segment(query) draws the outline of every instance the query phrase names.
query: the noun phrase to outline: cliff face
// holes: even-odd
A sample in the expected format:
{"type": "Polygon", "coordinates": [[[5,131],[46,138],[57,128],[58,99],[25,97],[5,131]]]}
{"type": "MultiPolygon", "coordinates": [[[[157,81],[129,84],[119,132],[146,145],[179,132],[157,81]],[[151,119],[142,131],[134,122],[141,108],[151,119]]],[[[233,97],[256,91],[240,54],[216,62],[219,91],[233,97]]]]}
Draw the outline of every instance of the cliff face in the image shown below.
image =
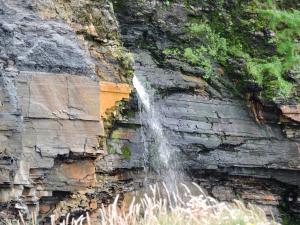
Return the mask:
{"type": "MultiPolygon", "coordinates": [[[[208,63],[198,62],[193,57],[201,57],[202,53],[208,58],[213,55],[209,51],[214,48],[216,39],[223,40],[220,36],[222,26],[228,29],[236,29],[236,35],[245,33],[242,27],[244,12],[247,16],[248,11],[242,11],[242,7],[246,4],[235,1],[224,2],[220,1],[182,2],[178,1],[168,2],[147,1],[134,4],[133,1],[117,1],[115,8],[119,22],[124,43],[136,56],[135,73],[147,83],[156,90],[153,106],[159,113],[160,120],[168,140],[178,155],[177,160],[181,162],[181,166],[214,197],[224,200],[231,200],[239,197],[247,201],[254,202],[278,215],[277,207],[282,204],[287,205],[289,209],[298,215],[299,205],[298,197],[300,181],[299,176],[299,133],[300,125],[298,120],[299,108],[297,101],[299,83],[297,79],[293,80],[295,87],[294,96],[284,100],[280,97],[275,100],[268,100],[263,93],[259,96],[259,87],[252,85],[252,81],[247,81],[241,85],[241,81],[247,75],[243,70],[245,62],[251,59],[238,59],[229,54],[227,60],[229,64],[213,61],[208,63]],[[232,18],[239,19],[240,27],[226,27],[232,18]],[[213,26],[218,15],[224,16],[223,20],[215,25],[216,33],[207,25],[213,26]],[[192,36],[201,29],[206,30],[201,36],[192,36]],[[210,63],[217,75],[210,74],[210,63]],[[213,38],[205,36],[205,32],[212,33],[213,38]],[[199,48],[198,42],[203,43],[199,48]]],[[[252,49],[273,48],[267,45],[261,46],[264,39],[269,38],[267,33],[258,39],[256,30],[248,33],[252,49]]],[[[299,9],[299,4],[291,1],[294,9],[299,9]]],[[[154,137],[149,136],[146,140],[152,142],[154,137]]],[[[295,78],[297,73],[295,69],[291,73],[295,78]]]]}
{"type": "MultiPolygon", "coordinates": [[[[100,112],[100,94],[99,77],[106,76],[111,80],[125,80],[120,59],[107,52],[112,48],[118,49],[115,44],[96,44],[97,48],[92,46],[93,41],[87,41],[83,35],[77,35],[71,27],[53,7],[60,7],[63,12],[70,13],[71,4],[58,1],[15,1],[0,1],[1,17],[0,29],[1,75],[0,89],[1,123],[0,139],[1,143],[1,179],[1,217],[6,218],[18,210],[26,214],[32,211],[41,217],[49,218],[49,214],[65,215],[69,211],[74,212],[97,209],[97,205],[104,201],[109,201],[109,194],[114,191],[104,187],[106,183],[105,175],[97,173],[95,162],[106,154],[104,125],[100,112]]],[[[118,97],[113,101],[104,97],[101,103],[106,110],[105,101],[112,101],[111,106],[128,94],[129,90],[124,94],[112,84],[111,93],[122,93],[122,98],[118,97]]],[[[109,4],[105,3],[100,9],[104,14],[109,11],[109,4]]],[[[86,6],[81,9],[83,14],[85,9],[96,10],[96,6],[91,3],[90,8],[86,6]]],[[[112,176],[109,182],[110,187],[116,179],[112,176]]],[[[106,19],[116,23],[108,14],[106,19]]],[[[97,38],[97,30],[92,34],[97,38]]],[[[122,189],[122,183],[117,188],[122,189]]],[[[110,29],[117,29],[110,25],[110,29]]]]}
{"type": "MultiPolygon", "coordinates": [[[[139,115],[137,99],[133,94],[129,97],[132,72],[141,77],[156,90],[153,107],[158,110],[166,137],[179,156],[182,168],[209,193],[218,199],[228,201],[239,198],[258,204],[278,215],[277,206],[284,203],[295,215],[299,212],[300,160],[299,153],[300,139],[299,106],[296,101],[266,101],[247,89],[243,94],[234,91],[236,82],[229,76],[237,70],[227,70],[216,64],[218,76],[213,79],[205,80],[205,66],[193,65],[177,54],[168,54],[173,47],[191,41],[186,30],[186,23],[191,19],[208,12],[213,12],[211,4],[204,1],[203,5],[191,5],[153,1],[115,1],[114,6],[108,1],[79,0],[75,1],[54,0],[36,1],[0,0],[0,117],[1,164],[0,195],[2,218],[21,210],[24,214],[34,210],[42,218],[49,218],[50,213],[63,216],[70,212],[74,214],[88,210],[97,216],[97,208],[103,203],[109,203],[115,194],[127,192],[142,187],[145,175],[143,171],[146,140],[151,145],[153,138],[149,131],[146,139],[140,135],[146,130],[139,115]],[[129,52],[134,53],[135,65],[129,52]],[[129,102],[120,100],[130,98],[129,102]]],[[[234,68],[242,68],[238,61],[233,61],[234,68]]]]}

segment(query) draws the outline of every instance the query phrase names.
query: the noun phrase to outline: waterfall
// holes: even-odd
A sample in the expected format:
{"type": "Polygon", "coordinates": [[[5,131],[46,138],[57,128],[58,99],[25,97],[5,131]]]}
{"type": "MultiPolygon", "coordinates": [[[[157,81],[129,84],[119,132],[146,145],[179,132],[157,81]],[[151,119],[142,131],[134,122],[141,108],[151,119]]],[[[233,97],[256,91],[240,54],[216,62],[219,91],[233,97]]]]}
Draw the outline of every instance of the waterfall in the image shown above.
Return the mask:
{"type": "Polygon", "coordinates": [[[142,133],[145,150],[148,155],[156,154],[156,157],[149,162],[152,168],[155,167],[154,170],[164,177],[163,181],[168,183],[178,181],[179,177],[179,173],[177,165],[177,161],[175,156],[176,152],[173,146],[169,143],[168,139],[165,134],[163,127],[162,121],[164,117],[156,107],[157,107],[154,100],[155,92],[148,82],[144,81],[143,77],[139,78],[136,74],[133,78],[133,84],[137,92],[138,97],[140,106],[140,112],[141,122],[145,130],[142,133]],[[151,136],[154,140],[154,146],[146,143],[150,132],[151,136]]]}

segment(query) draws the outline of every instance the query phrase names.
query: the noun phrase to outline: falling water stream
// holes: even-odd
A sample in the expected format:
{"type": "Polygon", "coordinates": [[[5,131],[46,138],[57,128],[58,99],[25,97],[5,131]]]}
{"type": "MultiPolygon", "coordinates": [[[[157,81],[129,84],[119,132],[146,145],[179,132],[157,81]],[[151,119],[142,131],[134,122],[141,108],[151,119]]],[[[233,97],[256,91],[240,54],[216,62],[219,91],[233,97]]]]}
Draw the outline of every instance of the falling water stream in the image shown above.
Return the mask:
{"type": "Polygon", "coordinates": [[[145,150],[148,155],[155,155],[154,159],[150,160],[149,165],[157,172],[158,172],[164,182],[172,186],[173,184],[178,182],[180,177],[181,172],[178,169],[177,161],[175,156],[176,152],[173,146],[169,142],[167,137],[164,131],[162,121],[164,117],[159,110],[156,105],[154,99],[155,94],[155,90],[150,86],[149,82],[145,81],[144,77],[141,78],[135,75],[133,79],[133,84],[137,92],[138,97],[140,106],[140,112],[141,122],[145,129],[142,133],[145,150]],[[147,144],[147,136],[149,136],[149,131],[154,140],[154,144],[147,144]]]}

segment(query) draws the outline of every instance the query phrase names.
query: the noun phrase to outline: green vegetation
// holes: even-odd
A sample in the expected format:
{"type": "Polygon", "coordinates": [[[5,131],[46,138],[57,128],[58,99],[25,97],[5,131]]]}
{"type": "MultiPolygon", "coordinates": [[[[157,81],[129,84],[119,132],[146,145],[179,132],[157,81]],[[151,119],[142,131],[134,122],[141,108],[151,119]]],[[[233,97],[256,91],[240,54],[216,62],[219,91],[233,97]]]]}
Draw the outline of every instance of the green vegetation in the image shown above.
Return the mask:
{"type": "Polygon", "coordinates": [[[279,210],[281,214],[282,220],[282,225],[298,225],[300,221],[298,220],[292,215],[287,212],[289,212],[289,208],[287,203],[284,203],[280,205],[279,210]]]}
{"type": "Polygon", "coordinates": [[[189,47],[184,49],[184,56],[191,64],[202,66],[205,72],[204,77],[206,79],[211,79],[216,73],[214,70],[215,59],[216,60],[223,65],[226,61],[227,57],[227,46],[226,39],[219,36],[219,34],[215,33],[207,23],[192,23],[188,25],[188,31],[192,38],[201,37],[201,44],[193,47],[189,47]]]}
{"type": "Polygon", "coordinates": [[[215,69],[214,63],[215,65],[217,59],[221,63],[225,63],[227,55],[227,48],[226,39],[221,37],[211,29],[209,25],[205,23],[191,23],[187,24],[188,32],[191,39],[201,37],[198,43],[192,46],[188,46],[182,50],[180,50],[177,48],[168,48],[163,51],[163,54],[175,57],[179,57],[183,56],[186,61],[195,66],[199,66],[203,68],[205,72],[203,77],[208,80],[212,78],[216,74],[215,69]]]}
{"type": "Polygon", "coordinates": [[[169,48],[164,50],[163,54],[170,57],[183,57],[190,65],[202,67],[205,71],[203,77],[208,80],[217,77],[216,68],[219,66],[224,67],[230,77],[238,82],[239,86],[244,87],[244,81],[252,80],[261,88],[260,96],[267,99],[286,98],[292,96],[294,89],[294,84],[291,78],[288,77],[289,72],[300,64],[300,46],[299,42],[300,34],[300,11],[295,9],[290,9],[292,2],[287,7],[281,1],[263,1],[253,0],[245,2],[239,0],[229,3],[220,0],[215,2],[215,10],[203,15],[196,17],[190,17],[187,26],[187,33],[189,36],[189,41],[182,44],[183,48],[169,48]],[[243,62],[238,68],[242,73],[235,73],[232,62],[232,60],[238,60],[243,62]]]}
{"type": "Polygon", "coordinates": [[[129,160],[131,156],[131,151],[130,146],[126,145],[123,145],[121,148],[121,153],[118,146],[117,148],[112,145],[113,144],[108,144],[107,147],[108,154],[121,154],[124,159],[129,160]]]}
{"type": "Polygon", "coordinates": [[[249,53],[243,52],[241,45],[237,48],[233,48],[231,52],[234,56],[243,57],[247,63],[247,71],[251,76],[263,89],[263,96],[269,99],[276,97],[288,97],[292,92],[293,88],[293,84],[285,79],[286,73],[300,63],[300,47],[296,40],[300,37],[300,11],[293,10],[291,11],[279,10],[269,1],[268,7],[273,7],[270,9],[261,9],[257,10],[260,19],[266,21],[267,25],[271,32],[274,32],[273,37],[269,38],[269,43],[274,44],[276,49],[273,55],[259,58],[250,56],[251,52],[249,53]]]}
{"type": "Polygon", "coordinates": [[[129,160],[131,156],[131,150],[129,146],[128,145],[124,145],[121,149],[123,158],[129,160]]]}
{"type": "Polygon", "coordinates": [[[210,79],[214,74],[213,64],[211,60],[207,54],[207,49],[205,48],[201,48],[195,48],[194,49],[190,48],[186,48],[184,49],[184,53],[183,55],[186,60],[192,64],[202,66],[202,67],[205,71],[205,73],[203,77],[206,79],[210,79]]]}
{"type": "Polygon", "coordinates": [[[117,152],[116,148],[110,144],[108,144],[107,147],[108,154],[116,154],[117,152]]]}
{"type": "Polygon", "coordinates": [[[111,135],[111,138],[114,139],[120,139],[122,135],[122,132],[119,130],[114,130],[111,135]]]}
{"type": "Polygon", "coordinates": [[[177,48],[166,48],[165,50],[164,48],[163,54],[168,55],[175,56],[179,56],[180,54],[180,50],[177,48]]]}
{"type": "Polygon", "coordinates": [[[219,60],[220,63],[225,63],[227,58],[227,42],[225,38],[221,37],[218,33],[214,32],[210,26],[205,22],[201,22],[203,23],[190,23],[188,26],[189,33],[190,33],[192,37],[201,37],[202,41],[202,45],[197,48],[205,54],[206,54],[219,60]]]}
{"type": "Polygon", "coordinates": [[[124,49],[122,49],[119,54],[120,55],[117,55],[118,60],[124,71],[124,76],[129,80],[131,80],[133,76],[134,71],[133,68],[134,61],[134,57],[132,53],[128,52],[124,49]]]}

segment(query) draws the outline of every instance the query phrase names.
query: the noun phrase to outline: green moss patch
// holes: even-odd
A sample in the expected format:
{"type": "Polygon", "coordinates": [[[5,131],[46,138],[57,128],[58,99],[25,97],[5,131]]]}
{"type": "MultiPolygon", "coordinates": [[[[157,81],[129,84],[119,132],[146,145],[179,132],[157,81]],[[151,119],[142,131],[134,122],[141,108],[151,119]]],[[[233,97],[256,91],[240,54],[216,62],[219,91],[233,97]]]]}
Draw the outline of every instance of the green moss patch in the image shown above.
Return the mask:
{"type": "Polygon", "coordinates": [[[167,57],[182,58],[191,65],[202,67],[204,71],[203,77],[208,80],[213,79],[217,76],[216,69],[221,66],[226,70],[229,77],[236,81],[243,87],[243,82],[249,80],[256,83],[260,88],[260,96],[267,99],[288,98],[294,95],[295,83],[288,75],[290,71],[295,69],[300,63],[300,10],[291,8],[294,4],[290,0],[287,5],[281,2],[269,0],[265,1],[252,0],[246,1],[237,0],[232,2],[218,1],[209,4],[213,5],[212,10],[197,16],[190,16],[186,27],[186,31],[189,40],[181,44],[182,47],[176,48],[167,48],[162,53],[167,57]],[[233,61],[243,62],[238,66],[239,74],[233,70],[233,61]]]}
{"type": "Polygon", "coordinates": [[[124,145],[121,149],[123,158],[129,160],[131,156],[131,150],[129,146],[128,145],[124,145]]]}

